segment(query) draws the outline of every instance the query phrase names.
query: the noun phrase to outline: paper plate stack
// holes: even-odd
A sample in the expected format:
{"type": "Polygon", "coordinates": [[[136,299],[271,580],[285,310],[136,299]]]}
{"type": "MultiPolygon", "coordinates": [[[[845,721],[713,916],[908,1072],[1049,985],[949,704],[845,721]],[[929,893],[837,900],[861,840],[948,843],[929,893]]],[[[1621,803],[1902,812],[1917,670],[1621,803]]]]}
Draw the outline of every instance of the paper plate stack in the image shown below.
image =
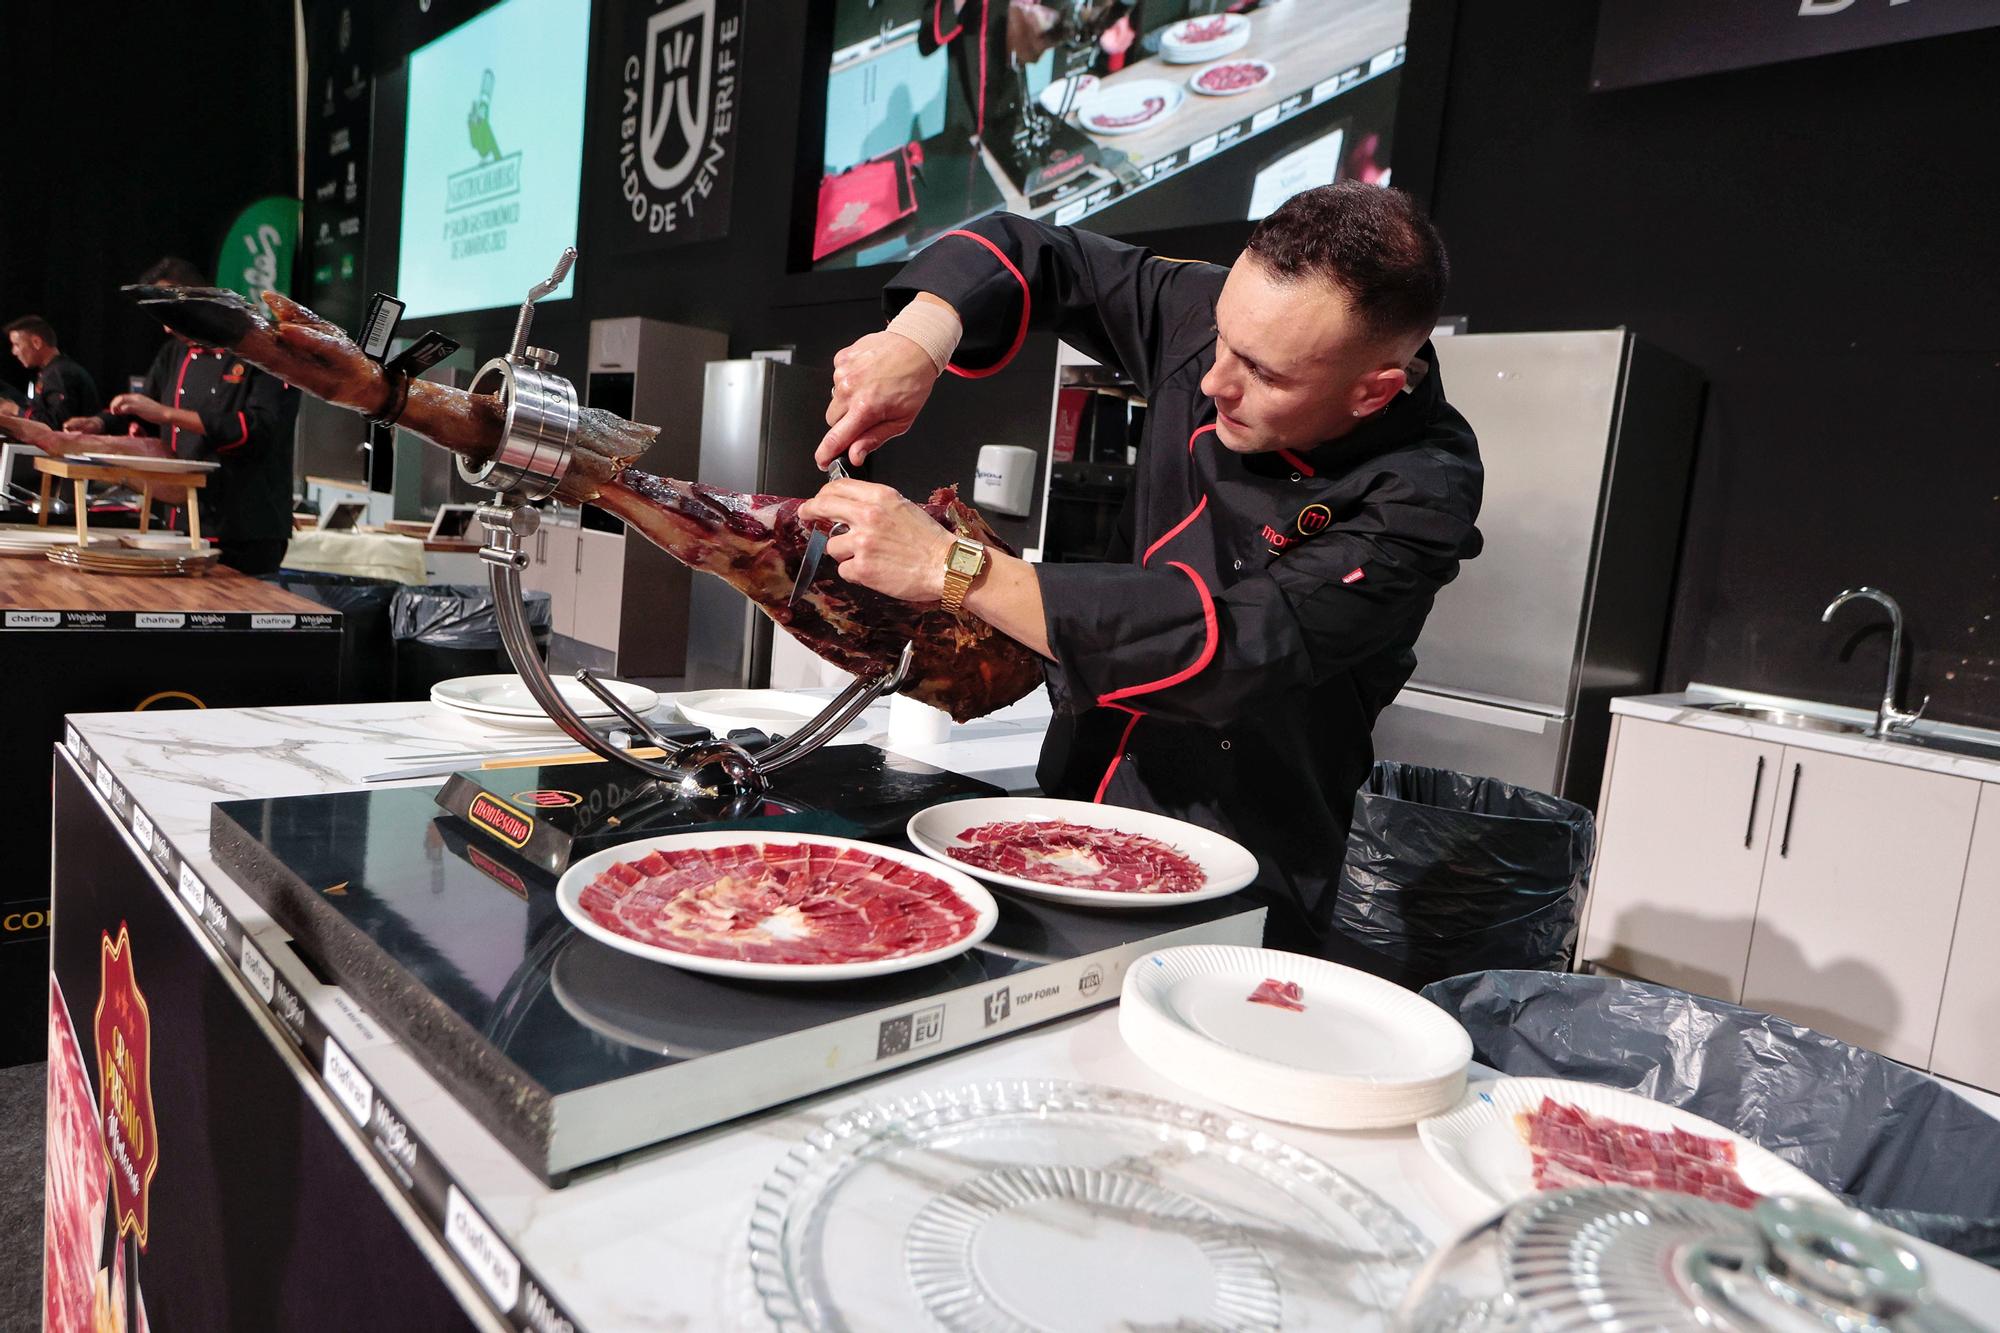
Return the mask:
{"type": "Polygon", "coordinates": [[[219,551],[213,547],[197,550],[184,547],[178,551],[164,550],[135,550],[118,547],[96,548],[94,539],[92,549],[82,549],[73,544],[50,548],[46,555],[50,561],[88,573],[126,576],[175,577],[207,574],[219,558],[219,551]]]}
{"type": "Polygon", "coordinates": [[[1383,979],[1322,960],[1265,949],[1205,945],[1162,950],[1135,961],[1126,974],[1121,994],[1120,1033],[1128,1046],[1162,1076],[1231,1107],[1274,1120],[1326,1129],[1372,1129],[1407,1125],[1454,1106],[1462,1099],[1473,1046],[1464,1028],[1437,1006],[1383,979]]]}

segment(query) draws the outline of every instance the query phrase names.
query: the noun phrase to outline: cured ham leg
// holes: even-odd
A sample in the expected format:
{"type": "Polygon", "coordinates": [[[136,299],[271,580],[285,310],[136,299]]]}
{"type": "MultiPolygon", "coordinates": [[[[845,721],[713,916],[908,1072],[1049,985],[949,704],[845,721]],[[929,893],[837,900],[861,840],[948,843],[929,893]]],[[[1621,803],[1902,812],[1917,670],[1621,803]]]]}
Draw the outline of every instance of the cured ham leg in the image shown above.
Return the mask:
{"type": "MultiPolygon", "coordinates": [[[[658,430],[584,407],[577,447],[557,498],[605,508],[682,563],[730,583],[815,654],[858,676],[892,670],[906,641],[916,644],[912,671],[901,692],[967,721],[1022,698],[1043,679],[1036,655],[975,618],[892,599],[841,579],[829,559],[795,604],[790,595],[811,530],[796,518],[801,498],[746,494],[655,476],[628,466],[651,445],[658,430]]],[[[380,414],[396,393],[380,365],[367,358],[341,329],[280,294],[264,293],[269,317],[237,293],[214,288],[127,287],[147,311],[187,338],[226,349],[318,398],[365,413],[380,414]]],[[[497,450],[503,427],[499,398],[414,380],[398,425],[479,464],[497,450]]],[[[941,525],[1002,550],[1011,549],[948,487],[934,491],[924,509],[941,525]]]]}

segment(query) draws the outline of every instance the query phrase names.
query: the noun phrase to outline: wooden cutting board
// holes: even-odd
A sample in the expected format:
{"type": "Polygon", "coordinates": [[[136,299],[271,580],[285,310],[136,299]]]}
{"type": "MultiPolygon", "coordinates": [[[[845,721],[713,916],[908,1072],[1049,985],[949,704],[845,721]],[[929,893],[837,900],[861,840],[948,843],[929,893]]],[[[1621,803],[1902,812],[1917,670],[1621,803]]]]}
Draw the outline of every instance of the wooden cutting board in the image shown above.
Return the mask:
{"type": "Polygon", "coordinates": [[[320,613],[328,608],[220,565],[204,576],[180,578],[138,577],[94,574],[66,569],[44,560],[0,560],[0,608],[29,610],[152,611],[218,611],[320,613]]]}

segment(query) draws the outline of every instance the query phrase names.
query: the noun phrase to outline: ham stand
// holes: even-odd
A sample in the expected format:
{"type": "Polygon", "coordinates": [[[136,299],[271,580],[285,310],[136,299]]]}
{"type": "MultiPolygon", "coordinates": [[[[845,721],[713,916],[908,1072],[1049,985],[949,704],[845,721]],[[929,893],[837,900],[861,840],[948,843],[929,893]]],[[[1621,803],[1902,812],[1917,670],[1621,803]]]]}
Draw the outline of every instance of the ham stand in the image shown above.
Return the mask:
{"type": "MultiPolygon", "coordinates": [[[[621,702],[590,668],[578,671],[576,678],[612,712],[634,743],[623,748],[585,722],[563,698],[537,652],[525,612],[519,573],[531,562],[523,546],[541,522],[532,503],[554,494],[571,465],[581,420],[575,386],[554,372],[556,353],[527,344],[535,302],[556,290],[577,258],[569,247],[548,279],[531,288],[519,311],[509,354],[482,365],[469,388],[473,394],[498,395],[503,405],[503,435],[498,449],[478,466],[456,461],[461,478],[494,494],[476,513],[487,535],[479,557],[487,564],[497,623],[507,655],[535,701],[567,736],[611,765],[640,774],[643,783],[598,781],[616,796],[577,802],[614,827],[632,824],[634,812],[685,803],[707,808],[712,819],[731,819],[764,807],[796,808],[768,794],[774,775],[819,750],[879,698],[897,689],[909,673],[914,645],[906,644],[895,668],[854,682],[793,734],[755,750],[728,738],[689,743],[665,736],[621,702]],[[659,750],[658,761],[633,752],[643,746],[659,750]]],[[[466,775],[455,776],[439,799],[447,808],[522,853],[528,838],[515,836],[549,818],[531,813],[466,775]]],[[[575,842],[589,841],[577,807],[564,806],[574,827],[551,853],[566,862],[575,842]]]]}

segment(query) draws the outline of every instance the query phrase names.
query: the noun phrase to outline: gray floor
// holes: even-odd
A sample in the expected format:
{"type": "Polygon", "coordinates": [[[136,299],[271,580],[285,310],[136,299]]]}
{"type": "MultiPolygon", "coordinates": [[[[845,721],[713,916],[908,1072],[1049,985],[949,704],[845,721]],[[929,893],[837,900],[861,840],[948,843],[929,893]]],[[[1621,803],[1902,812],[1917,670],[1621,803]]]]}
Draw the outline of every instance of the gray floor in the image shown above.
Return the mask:
{"type": "Polygon", "coordinates": [[[0,1069],[0,1331],[25,1333],[39,1327],[44,1156],[43,1149],[46,1065],[38,1063],[0,1069]]]}

